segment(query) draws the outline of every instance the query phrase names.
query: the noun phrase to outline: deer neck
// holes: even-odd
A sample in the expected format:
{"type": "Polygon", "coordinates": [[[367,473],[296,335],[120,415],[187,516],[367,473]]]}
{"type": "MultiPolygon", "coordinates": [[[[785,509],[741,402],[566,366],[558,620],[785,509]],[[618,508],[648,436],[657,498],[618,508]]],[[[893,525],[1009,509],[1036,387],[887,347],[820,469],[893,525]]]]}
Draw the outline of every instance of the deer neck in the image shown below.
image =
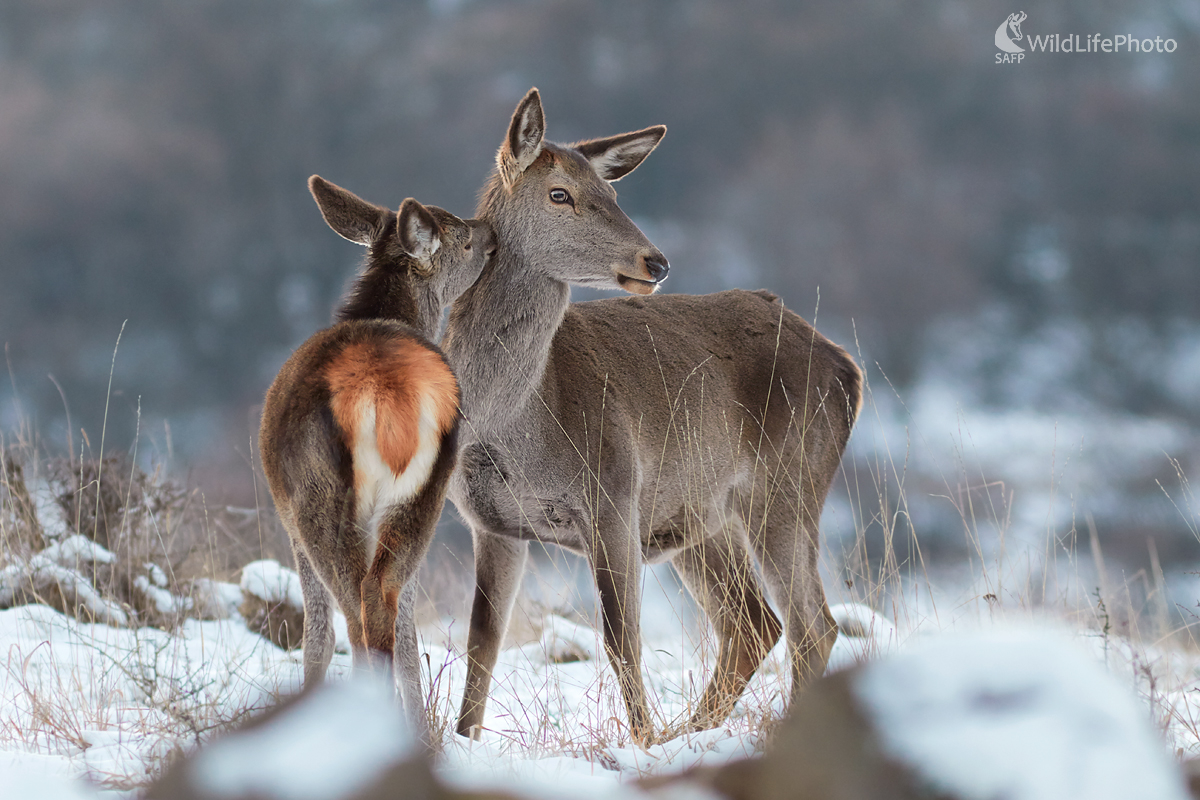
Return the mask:
{"type": "Polygon", "coordinates": [[[435,336],[440,320],[440,310],[430,297],[426,303],[412,290],[409,277],[395,270],[379,269],[370,269],[357,280],[351,292],[336,314],[336,321],[372,319],[386,319],[399,321],[412,327],[423,336],[431,339],[435,336]]]}
{"type": "Polygon", "coordinates": [[[458,377],[467,438],[479,439],[507,428],[535,400],[549,357],[551,342],[569,304],[570,293],[568,285],[527,264],[517,253],[502,247],[475,283],[453,305],[442,347],[458,377]]]}

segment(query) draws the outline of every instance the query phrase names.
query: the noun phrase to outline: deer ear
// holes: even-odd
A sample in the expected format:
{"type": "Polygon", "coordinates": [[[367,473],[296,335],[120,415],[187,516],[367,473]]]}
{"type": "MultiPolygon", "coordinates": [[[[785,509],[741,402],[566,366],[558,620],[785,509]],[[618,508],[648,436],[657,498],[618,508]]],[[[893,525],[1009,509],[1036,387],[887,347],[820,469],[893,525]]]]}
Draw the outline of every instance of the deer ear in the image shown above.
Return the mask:
{"type": "Polygon", "coordinates": [[[314,174],[308,181],[309,188],[327,224],[341,236],[360,245],[369,246],[381,236],[388,223],[389,211],[364,200],[346,190],[314,174]]]}
{"type": "Polygon", "coordinates": [[[633,171],[655,148],[666,133],[666,127],[660,125],[637,131],[601,139],[597,139],[576,143],[573,147],[588,160],[599,176],[606,181],[616,181],[633,171]]]}
{"type": "Polygon", "coordinates": [[[506,187],[511,187],[525,170],[534,162],[541,153],[545,127],[544,114],[538,90],[533,87],[518,105],[513,115],[506,138],[497,154],[497,163],[500,175],[506,187]]]}
{"type": "Polygon", "coordinates": [[[432,270],[432,257],[441,245],[441,229],[429,210],[413,198],[406,198],[401,205],[397,217],[399,242],[404,251],[415,258],[426,271],[432,270]]]}

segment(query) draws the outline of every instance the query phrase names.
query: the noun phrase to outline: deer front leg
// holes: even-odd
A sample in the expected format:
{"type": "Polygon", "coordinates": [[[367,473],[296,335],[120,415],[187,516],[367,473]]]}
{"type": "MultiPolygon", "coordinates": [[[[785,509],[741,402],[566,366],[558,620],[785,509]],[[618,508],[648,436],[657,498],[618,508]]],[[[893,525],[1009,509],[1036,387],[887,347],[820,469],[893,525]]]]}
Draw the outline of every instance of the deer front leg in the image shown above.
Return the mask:
{"type": "Polygon", "coordinates": [[[468,671],[464,695],[456,728],[458,734],[477,739],[482,726],[491,678],[511,611],[520,583],[528,550],[527,543],[472,528],[476,575],[476,588],[470,619],[467,650],[468,671]]]}
{"type": "Polygon", "coordinates": [[[603,533],[598,537],[590,557],[601,605],[604,639],[607,653],[617,678],[629,718],[631,732],[635,741],[643,745],[651,744],[654,738],[644,683],[641,672],[640,609],[641,555],[639,543],[619,525],[608,528],[621,536],[605,537],[603,533]]]}

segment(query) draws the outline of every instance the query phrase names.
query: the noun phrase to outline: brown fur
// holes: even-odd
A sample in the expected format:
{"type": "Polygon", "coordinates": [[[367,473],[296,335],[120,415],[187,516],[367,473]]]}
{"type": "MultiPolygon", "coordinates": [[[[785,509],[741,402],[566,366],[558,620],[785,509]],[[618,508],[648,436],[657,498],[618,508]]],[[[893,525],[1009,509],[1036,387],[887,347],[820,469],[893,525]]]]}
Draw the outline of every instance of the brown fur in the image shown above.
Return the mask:
{"type": "Polygon", "coordinates": [[[353,450],[359,413],[363,402],[375,403],[377,447],[382,459],[397,477],[404,472],[416,451],[419,443],[418,421],[422,399],[428,397],[434,402],[439,435],[445,436],[458,421],[458,387],[451,371],[442,357],[419,342],[404,338],[356,343],[346,347],[330,360],[323,371],[331,393],[330,405],[334,418],[353,450]]]}
{"type": "Polygon", "coordinates": [[[610,183],[636,168],[666,132],[659,127],[566,146],[546,141],[530,122],[543,120],[539,96],[532,90],[518,107],[477,212],[495,229],[497,258],[453,306],[443,346],[459,377],[466,421],[460,464],[449,495],[472,528],[477,580],[468,641],[468,677],[457,728],[464,735],[481,725],[490,681],[530,541],[558,544],[587,556],[598,590],[606,649],[625,702],[633,735],[643,743],[656,738],[640,670],[639,595],[642,563],[669,560],[712,621],[720,646],[715,672],[687,728],[713,727],[726,718],[748,680],[784,631],[790,646],[793,696],[823,670],[838,631],[825,600],[817,566],[819,517],[858,412],[862,379],[852,359],[767,292],[734,291],[702,296],[635,297],[569,305],[569,283],[652,294],[666,273],[666,260],[618,207],[610,183]],[[571,203],[555,202],[552,192],[567,189],[571,203]],[[782,614],[782,621],[766,600],[769,589],[782,614]]]}
{"type": "Polygon", "coordinates": [[[262,461],[277,511],[290,537],[304,595],[304,679],[306,689],[322,682],[333,652],[332,599],[346,616],[356,669],[394,670],[410,722],[422,737],[427,735],[413,609],[416,570],[432,539],[456,458],[459,415],[457,382],[440,350],[429,341],[436,331],[442,309],[476,279],[495,248],[489,226],[405,199],[397,215],[314,176],[309,185],[326,220],[337,233],[369,248],[366,268],[338,312],[336,324],[312,336],[288,359],[266,395],[260,438],[262,461]],[[363,402],[374,402],[377,453],[396,479],[405,474],[419,446],[419,419],[423,398],[432,398],[440,441],[430,475],[407,496],[385,495],[389,508],[358,508],[365,468],[353,461],[363,402]]]}

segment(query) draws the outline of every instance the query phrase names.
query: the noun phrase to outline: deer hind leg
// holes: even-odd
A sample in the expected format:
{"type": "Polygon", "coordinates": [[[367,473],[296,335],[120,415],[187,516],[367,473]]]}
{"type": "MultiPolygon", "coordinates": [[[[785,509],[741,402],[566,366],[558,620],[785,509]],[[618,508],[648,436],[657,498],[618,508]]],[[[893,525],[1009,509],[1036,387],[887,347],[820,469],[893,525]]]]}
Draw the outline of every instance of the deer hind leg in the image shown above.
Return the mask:
{"type": "Polygon", "coordinates": [[[818,569],[818,521],[822,500],[812,492],[800,491],[800,503],[783,496],[789,490],[778,486],[765,489],[760,485],[758,496],[754,497],[748,528],[768,586],[782,614],[792,669],[791,698],[793,702],[806,685],[823,674],[837,635],[837,627],[826,601],[818,569]]]}
{"type": "Polygon", "coordinates": [[[313,689],[322,683],[332,658],[335,646],[335,636],[333,624],[333,597],[318,577],[308,557],[293,538],[293,553],[301,583],[304,604],[303,649],[304,689],[313,689]]]}
{"type": "Polygon", "coordinates": [[[361,615],[366,643],[374,666],[385,674],[391,674],[394,666],[400,692],[409,718],[419,735],[427,735],[428,724],[421,695],[418,650],[414,614],[418,569],[434,536],[436,515],[426,514],[431,506],[395,505],[384,516],[379,525],[379,535],[374,558],[361,586],[361,615]]]}
{"type": "Polygon", "coordinates": [[[309,686],[310,674],[314,682],[319,683],[331,658],[332,644],[332,622],[328,605],[331,592],[346,618],[355,669],[364,668],[368,662],[359,609],[361,605],[360,587],[369,565],[366,537],[353,521],[351,496],[330,486],[324,491],[310,491],[301,503],[295,505],[295,531],[289,528],[305,601],[305,686],[309,686]],[[307,649],[311,646],[316,648],[310,657],[307,649]],[[309,620],[312,606],[311,638],[309,620]]]}
{"type": "Polygon", "coordinates": [[[432,740],[421,682],[420,651],[415,622],[415,609],[418,586],[416,580],[410,580],[400,594],[395,629],[394,662],[396,666],[396,677],[407,717],[413,731],[421,741],[431,746],[432,740]]]}
{"type": "Polygon", "coordinates": [[[707,614],[719,639],[719,650],[716,668],[689,722],[690,730],[702,730],[718,726],[728,717],[751,677],[780,638],[783,626],[769,606],[760,580],[749,555],[744,530],[736,519],[716,535],[676,555],[672,562],[688,590],[707,614]]]}
{"type": "Polygon", "coordinates": [[[492,675],[515,598],[519,588],[528,550],[526,542],[491,533],[472,526],[476,580],[476,587],[470,617],[467,650],[468,671],[464,695],[455,731],[460,735],[477,738],[482,726],[492,675]]]}

